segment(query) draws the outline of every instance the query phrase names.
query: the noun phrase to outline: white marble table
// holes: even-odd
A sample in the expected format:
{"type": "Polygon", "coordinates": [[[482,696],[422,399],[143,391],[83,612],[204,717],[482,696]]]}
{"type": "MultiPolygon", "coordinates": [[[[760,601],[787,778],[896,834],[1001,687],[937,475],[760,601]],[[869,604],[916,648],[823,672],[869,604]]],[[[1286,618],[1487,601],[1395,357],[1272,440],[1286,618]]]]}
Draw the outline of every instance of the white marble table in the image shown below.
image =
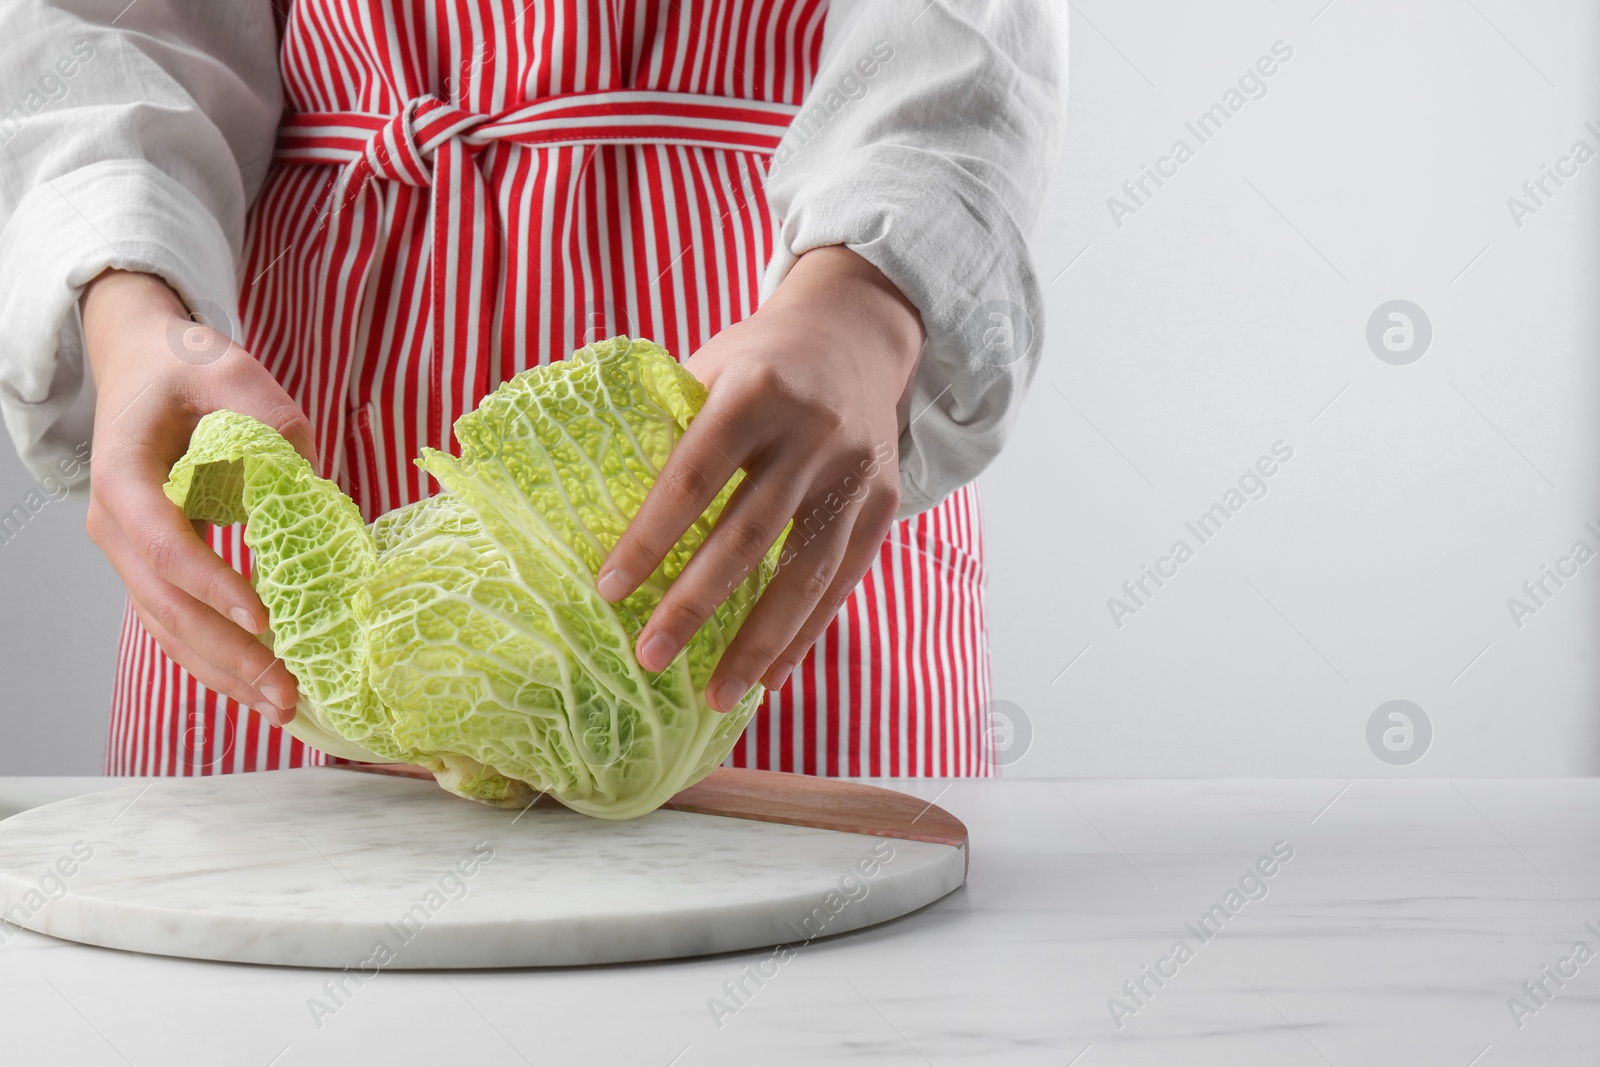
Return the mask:
{"type": "MultiPolygon", "coordinates": [[[[805,1064],[850,1058],[886,1064],[1241,1064],[1482,1067],[1600,1063],[1600,957],[1576,961],[1575,942],[1600,954],[1600,781],[1396,780],[1376,781],[899,781],[882,783],[938,802],[968,824],[972,840],[968,885],[924,910],[878,928],[806,945],[781,962],[760,951],[674,962],[532,971],[384,972],[344,995],[324,988],[331,972],[184,961],[86,947],[0,927],[0,1049],[5,1065],[340,1064],[375,1055],[396,1063],[577,1063],[601,1065],[805,1064]]],[[[105,779],[0,779],[0,814],[107,786],[105,779]]]]}

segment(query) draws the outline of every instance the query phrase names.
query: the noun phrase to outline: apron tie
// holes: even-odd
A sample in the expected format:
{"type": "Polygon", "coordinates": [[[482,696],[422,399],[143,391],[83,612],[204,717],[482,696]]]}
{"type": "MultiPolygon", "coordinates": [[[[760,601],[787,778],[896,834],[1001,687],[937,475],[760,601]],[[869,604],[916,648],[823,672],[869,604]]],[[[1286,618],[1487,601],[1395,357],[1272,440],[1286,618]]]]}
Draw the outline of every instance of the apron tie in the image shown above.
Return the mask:
{"type": "Polygon", "coordinates": [[[280,164],[341,165],[333,186],[318,270],[320,283],[312,311],[315,373],[331,373],[339,425],[316,427],[318,455],[333,474],[342,473],[350,392],[372,264],[383,236],[384,208],[380,179],[430,189],[427,323],[432,346],[428,362],[426,444],[453,452],[451,426],[489,391],[491,328],[499,282],[501,227],[489,187],[474,158],[485,146],[502,141],[538,147],[637,143],[687,145],[771,155],[798,109],[795,105],[668,91],[613,89],[542,98],[490,116],[465,111],[432,94],[412,98],[393,115],[358,112],[291,112],[282,117],[274,159],[280,164]]]}
{"type": "Polygon", "coordinates": [[[484,124],[484,118],[454,107],[436,96],[427,95],[409,100],[401,110],[372,133],[363,148],[362,159],[352,163],[365,163],[366,176],[383,178],[421,187],[433,184],[433,162],[439,148],[448,147],[463,134],[484,124]]]}

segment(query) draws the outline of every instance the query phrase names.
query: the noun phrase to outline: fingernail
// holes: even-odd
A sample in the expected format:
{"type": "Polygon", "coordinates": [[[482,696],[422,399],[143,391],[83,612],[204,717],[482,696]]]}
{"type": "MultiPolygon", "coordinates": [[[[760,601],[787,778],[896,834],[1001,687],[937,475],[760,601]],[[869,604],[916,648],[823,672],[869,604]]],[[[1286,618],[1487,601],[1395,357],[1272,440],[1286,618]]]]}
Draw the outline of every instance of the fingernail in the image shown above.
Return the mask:
{"type": "Polygon", "coordinates": [[[252,613],[242,607],[235,607],[230,614],[234,621],[245,630],[253,634],[258,634],[260,630],[252,613]]]}
{"type": "Polygon", "coordinates": [[[766,686],[769,690],[776,690],[781,688],[785,683],[792,672],[793,668],[792,663],[781,668],[771,684],[766,686]]]}
{"type": "Polygon", "coordinates": [[[637,658],[641,666],[650,671],[659,671],[666,668],[676,651],[673,642],[664,635],[654,634],[641,644],[637,651],[637,658]]]}
{"type": "Polygon", "coordinates": [[[736,678],[726,679],[716,687],[713,703],[721,711],[726,712],[732,710],[751,687],[750,683],[736,678]]]}
{"type": "Polygon", "coordinates": [[[283,711],[273,704],[264,701],[254,706],[254,710],[264,718],[275,725],[282,725],[283,719],[283,711]]]}
{"type": "Polygon", "coordinates": [[[601,596],[608,601],[615,601],[624,598],[630,590],[631,584],[626,573],[615,567],[608,565],[602,568],[597,577],[597,588],[601,596]]]}
{"type": "Polygon", "coordinates": [[[260,689],[263,696],[278,708],[287,708],[292,702],[286,698],[282,690],[276,686],[264,685],[260,689]]]}

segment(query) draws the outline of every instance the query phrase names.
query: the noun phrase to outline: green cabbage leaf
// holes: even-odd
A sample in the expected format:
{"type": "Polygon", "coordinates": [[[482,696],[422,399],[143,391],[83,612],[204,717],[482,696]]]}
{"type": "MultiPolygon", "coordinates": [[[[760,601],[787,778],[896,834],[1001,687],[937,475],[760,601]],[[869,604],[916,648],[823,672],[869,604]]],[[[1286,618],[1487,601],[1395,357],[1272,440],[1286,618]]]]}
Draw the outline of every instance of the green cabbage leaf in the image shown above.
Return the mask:
{"type": "Polygon", "coordinates": [[[298,680],[300,699],[287,731],[321,752],[363,762],[402,762],[425,766],[448,791],[489,804],[522,808],[544,792],[577,812],[625,820],[653,810],[724,761],[761,699],[756,686],[726,715],[710,710],[703,695],[713,669],[775,569],[782,539],[662,672],[646,672],[633,657],[634,640],[673,581],[708,534],[742,476],[737,473],[640,588],[617,605],[600,597],[594,577],[707,396],[704,387],[661,346],[617,336],[510,379],[454,424],[460,456],[427,449],[417,462],[444,491],[365,524],[355,504],[270,427],[240,414],[220,410],[202,418],[166,486],[167,496],[194,520],[245,524],[244,539],[253,552],[252,581],[270,616],[266,640],[298,680]]]}

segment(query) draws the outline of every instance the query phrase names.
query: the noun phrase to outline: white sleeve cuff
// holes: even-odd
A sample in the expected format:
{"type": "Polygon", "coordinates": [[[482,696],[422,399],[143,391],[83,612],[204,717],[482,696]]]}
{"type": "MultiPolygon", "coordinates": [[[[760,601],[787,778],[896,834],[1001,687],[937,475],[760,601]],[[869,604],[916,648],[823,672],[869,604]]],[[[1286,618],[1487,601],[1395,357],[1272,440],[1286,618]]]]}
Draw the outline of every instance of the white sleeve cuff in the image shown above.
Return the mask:
{"type": "Polygon", "coordinates": [[[927,337],[911,387],[908,426],[900,440],[901,519],[925,511],[977,476],[999,451],[1018,401],[1031,380],[1040,348],[1042,306],[1024,235],[988,187],[961,167],[935,153],[900,145],[884,144],[861,147],[815,177],[789,210],[776,256],[764,279],[763,298],[771,293],[804,251],[841,244],[875,265],[919,311],[927,337]]]}
{"type": "Polygon", "coordinates": [[[927,509],[978,475],[1000,451],[1037,364],[1042,338],[1041,294],[1026,240],[1063,141],[1065,121],[1063,77],[1049,5],[1029,0],[833,0],[815,82],[776,152],[768,178],[768,200],[782,227],[761,287],[762,301],[771,296],[801,254],[818,247],[842,244],[874,264],[918,310],[928,336],[910,387],[908,425],[900,440],[901,519],[927,509]]]}
{"type": "Polygon", "coordinates": [[[80,462],[92,438],[95,391],[84,357],[78,302],[85,285],[108,267],[162,276],[191,309],[208,309],[213,327],[228,333],[237,318],[237,283],[233,249],[215,216],[183,185],[147,161],[120,159],[91,164],[31,188],[0,233],[0,321],[7,326],[0,338],[0,409],[22,461],[38,479],[64,482],[79,494],[86,489],[88,471],[80,462]]]}

